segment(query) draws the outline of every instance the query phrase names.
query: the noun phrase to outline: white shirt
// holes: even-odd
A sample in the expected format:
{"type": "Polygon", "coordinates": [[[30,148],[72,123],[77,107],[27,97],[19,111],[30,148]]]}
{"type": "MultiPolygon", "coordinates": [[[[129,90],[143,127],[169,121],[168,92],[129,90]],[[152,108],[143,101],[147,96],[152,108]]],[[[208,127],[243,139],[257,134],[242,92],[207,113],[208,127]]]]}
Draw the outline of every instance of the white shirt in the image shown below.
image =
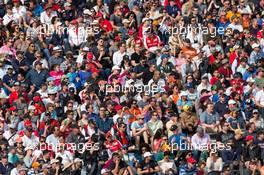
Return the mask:
{"type": "Polygon", "coordinates": [[[19,173],[17,169],[18,168],[13,168],[11,171],[10,175],[19,175],[19,173]]]}
{"type": "Polygon", "coordinates": [[[80,53],[77,58],[76,61],[78,64],[82,64],[82,63],[84,59],[84,53],[80,53]]]}
{"type": "Polygon", "coordinates": [[[78,27],[78,29],[77,31],[76,27],[72,27],[74,26],[70,27],[69,32],[69,40],[70,44],[75,44],[73,45],[78,46],[82,43],[86,41],[86,39],[87,35],[85,30],[84,27],[78,27]],[[78,31],[78,33],[76,32],[78,31]]]}
{"type": "Polygon", "coordinates": [[[47,142],[48,146],[52,146],[52,148],[55,152],[57,145],[59,145],[59,138],[55,137],[54,134],[50,134],[46,139],[46,144],[47,142]]]}
{"type": "Polygon", "coordinates": [[[64,164],[73,162],[73,156],[69,151],[65,150],[62,152],[57,153],[59,152],[57,152],[55,157],[57,158],[60,157],[62,158],[62,162],[63,166],[64,164]]]}
{"type": "Polygon", "coordinates": [[[113,55],[113,64],[119,66],[120,66],[123,59],[123,56],[126,55],[126,52],[122,53],[118,50],[119,51],[116,51],[113,55]]]}
{"type": "Polygon", "coordinates": [[[10,22],[15,20],[15,18],[13,14],[11,15],[6,14],[5,16],[4,14],[3,21],[3,25],[6,25],[10,22]]]}
{"type": "Polygon", "coordinates": [[[230,24],[229,24],[227,28],[231,28],[233,30],[239,30],[237,31],[242,32],[243,30],[243,29],[242,25],[238,24],[239,25],[236,25],[232,23],[230,24]]]}
{"type": "Polygon", "coordinates": [[[113,116],[113,122],[116,123],[117,123],[117,119],[121,117],[119,116],[121,115],[117,114],[113,116]]]}
{"type": "Polygon", "coordinates": [[[46,11],[45,11],[43,12],[42,12],[40,16],[40,20],[42,24],[51,24],[51,19],[56,16],[57,16],[57,12],[56,11],[52,11],[50,16],[47,15],[46,11]]]}
{"type": "Polygon", "coordinates": [[[25,135],[22,137],[23,146],[26,148],[27,147],[33,147],[33,148],[37,146],[39,143],[39,138],[37,137],[32,133],[31,138],[30,138],[25,135]]]}
{"type": "Polygon", "coordinates": [[[264,91],[262,90],[261,90],[257,92],[255,98],[256,101],[260,103],[260,105],[264,106],[264,91]]]}
{"type": "Polygon", "coordinates": [[[3,135],[5,139],[6,138],[8,141],[10,146],[14,146],[15,142],[16,144],[16,140],[19,136],[17,133],[13,134],[15,135],[11,134],[10,130],[6,130],[8,131],[5,131],[3,135]],[[11,138],[9,137],[14,136],[11,138]]]}
{"type": "MultiPolygon", "coordinates": [[[[241,73],[243,76],[246,71],[246,68],[245,68],[241,65],[239,65],[236,71],[241,73]]],[[[233,71],[233,70],[232,69],[232,71],[233,71]]]]}
{"type": "Polygon", "coordinates": [[[26,10],[25,6],[19,6],[18,8],[14,7],[13,7],[12,11],[14,16],[18,21],[20,17],[23,17],[24,20],[26,16],[26,10]]]}
{"type": "Polygon", "coordinates": [[[210,141],[210,137],[209,135],[205,133],[203,137],[202,138],[198,136],[198,134],[193,135],[191,139],[192,147],[197,150],[201,150],[201,149],[206,146],[203,145],[207,145],[210,141]]]}
{"type": "Polygon", "coordinates": [[[197,88],[197,94],[199,98],[201,94],[201,92],[204,88],[205,89],[209,91],[211,91],[211,86],[208,82],[206,86],[205,87],[202,83],[198,85],[197,88]]]}

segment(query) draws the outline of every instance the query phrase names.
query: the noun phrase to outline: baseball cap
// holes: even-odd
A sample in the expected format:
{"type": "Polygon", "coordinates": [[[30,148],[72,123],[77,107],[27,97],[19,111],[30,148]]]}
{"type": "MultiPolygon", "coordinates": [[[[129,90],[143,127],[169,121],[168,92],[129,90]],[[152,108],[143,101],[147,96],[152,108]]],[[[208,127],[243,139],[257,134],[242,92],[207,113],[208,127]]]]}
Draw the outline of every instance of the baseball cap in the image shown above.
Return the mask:
{"type": "Polygon", "coordinates": [[[39,167],[40,165],[40,163],[38,162],[33,162],[32,165],[33,168],[39,167]]]}
{"type": "Polygon", "coordinates": [[[252,45],[252,49],[257,48],[260,46],[259,44],[255,43],[253,44],[252,45]]]}
{"type": "Polygon", "coordinates": [[[245,141],[255,140],[253,139],[255,138],[251,135],[248,135],[247,137],[246,135],[245,141]]]}
{"type": "Polygon", "coordinates": [[[144,158],[152,156],[153,155],[149,152],[145,152],[143,155],[144,158]]]}
{"type": "Polygon", "coordinates": [[[43,64],[39,61],[36,61],[34,65],[35,66],[41,64],[43,64]]]}
{"type": "Polygon", "coordinates": [[[116,111],[118,111],[122,109],[123,107],[120,105],[116,105],[115,108],[116,111]]]}
{"type": "Polygon", "coordinates": [[[187,162],[193,164],[195,164],[197,162],[194,158],[190,157],[188,159],[187,157],[187,162]]]}
{"type": "Polygon", "coordinates": [[[254,109],[252,113],[258,113],[260,112],[256,109],[254,109]]]}
{"type": "Polygon", "coordinates": [[[50,164],[57,163],[60,161],[57,159],[52,159],[50,162],[50,164]]]}
{"type": "Polygon", "coordinates": [[[236,104],[236,101],[232,99],[228,101],[228,105],[235,104],[236,104]]]}

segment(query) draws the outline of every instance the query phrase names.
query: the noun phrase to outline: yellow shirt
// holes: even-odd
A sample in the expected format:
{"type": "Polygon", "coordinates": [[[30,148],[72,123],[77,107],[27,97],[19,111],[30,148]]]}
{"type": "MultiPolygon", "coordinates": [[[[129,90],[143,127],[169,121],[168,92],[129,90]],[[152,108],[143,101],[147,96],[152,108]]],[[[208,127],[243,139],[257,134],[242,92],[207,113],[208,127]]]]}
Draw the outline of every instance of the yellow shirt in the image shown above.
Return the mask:
{"type": "Polygon", "coordinates": [[[232,16],[235,15],[239,18],[241,19],[241,14],[239,13],[234,14],[232,11],[228,11],[226,15],[226,18],[231,22],[232,22],[231,19],[232,16]]]}

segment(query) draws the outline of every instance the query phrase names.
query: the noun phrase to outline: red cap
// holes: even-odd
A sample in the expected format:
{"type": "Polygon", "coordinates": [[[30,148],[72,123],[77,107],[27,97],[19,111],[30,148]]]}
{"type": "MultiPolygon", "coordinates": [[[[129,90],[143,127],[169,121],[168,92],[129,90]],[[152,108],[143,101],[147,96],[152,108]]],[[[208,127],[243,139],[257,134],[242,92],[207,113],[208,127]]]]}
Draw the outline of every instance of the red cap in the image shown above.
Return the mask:
{"type": "Polygon", "coordinates": [[[87,55],[88,60],[89,59],[93,59],[93,53],[92,52],[88,52],[87,55]]]}
{"type": "Polygon", "coordinates": [[[248,135],[247,137],[246,135],[245,141],[255,140],[253,139],[255,138],[251,135],[248,135]]]}
{"type": "Polygon", "coordinates": [[[116,111],[118,111],[122,109],[123,107],[121,105],[117,105],[114,107],[116,111]]]}
{"type": "Polygon", "coordinates": [[[13,106],[9,108],[10,111],[14,111],[18,109],[14,106],[13,106]]]}
{"type": "Polygon", "coordinates": [[[113,39],[116,41],[120,41],[121,39],[119,35],[118,35],[113,39]]]}
{"type": "Polygon", "coordinates": [[[71,21],[71,24],[74,25],[78,24],[78,21],[75,19],[71,21]]]}
{"type": "Polygon", "coordinates": [[[36,103],[41,101],[41,100],[40,96],[35,96],[34,98],[33,96],[33,101],[36,103]]]}
{"type": "Polygon", "coordinates": [[[197,162],[196,160],[191,157],[190,156],[187,160],[188,163],[192,163],[193,164],[197,162]]]}
{"type": "Polygon", "coordinates": [[[27,118],[24,122],[24,126],[27,127],[28,126],[32,126],[32,122],[28,119],[27,118]]]}
{"type": "Polygon", "coordinates": [[[237,80],[231,80],[230,84],[231,82],[231,85],[233,85],[239,84],[239,81],[237,80]]]}
{"type": "Polygon", "coordinates": [[[13,3],[19,3],[21,1],[19,0],[13,0],[13,3]]]}

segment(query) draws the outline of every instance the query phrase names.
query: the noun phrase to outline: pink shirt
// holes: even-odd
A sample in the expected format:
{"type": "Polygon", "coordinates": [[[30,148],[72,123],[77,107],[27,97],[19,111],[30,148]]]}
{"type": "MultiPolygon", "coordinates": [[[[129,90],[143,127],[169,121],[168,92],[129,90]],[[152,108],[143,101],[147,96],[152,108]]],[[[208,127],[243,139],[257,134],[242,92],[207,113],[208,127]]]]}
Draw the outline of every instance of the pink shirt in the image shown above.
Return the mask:
{"type": "Polygon", "coordinates": [[[176,66],[176,70],[180,72],[181,72],[182,65],[186,63],[186,62],[185,58],[178,57],[180,58],[175,58],[176,65],[174,66],[176,66]]]}
{"type": "Polygon", "coordinates": [[[61,82],[61,79],[63,75],[63,71],[57,71],[59,72],[55,71],[51,71],[50,74],[51,77],[55,78],[55,84],[56,86],[60,86],[61,82]]]}
{"type": "Polygon", "coordinates": [[[6,54],[14,56],[16,55],[16,50],[13,48],[6,47],[8,46],[6,45],[2,46],[0,49],[0,53],[2,54],[6,54]]]}

